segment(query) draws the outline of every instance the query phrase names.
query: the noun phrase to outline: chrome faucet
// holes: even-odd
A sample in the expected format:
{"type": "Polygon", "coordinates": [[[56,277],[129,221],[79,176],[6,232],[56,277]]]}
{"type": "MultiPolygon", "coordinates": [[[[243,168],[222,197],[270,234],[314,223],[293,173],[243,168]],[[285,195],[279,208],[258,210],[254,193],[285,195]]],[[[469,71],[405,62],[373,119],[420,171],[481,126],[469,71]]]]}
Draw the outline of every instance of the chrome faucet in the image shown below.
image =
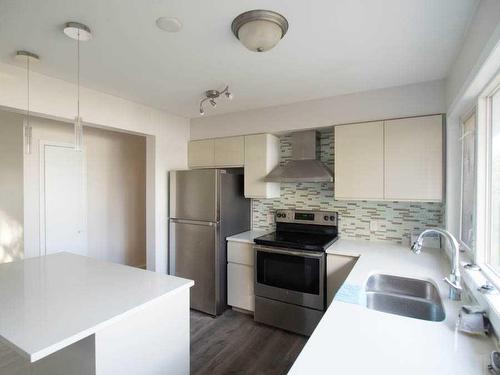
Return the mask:
{"type": "Polygon", "coordinates": [[[452,265],[452,269],[449,276],[443,280],[449,285],[449,294],[448,296],[450,300],[460,300],[462,288],[461,285],[461,277],[459,265],[459,256],[460,246],[458,242],[452,234],[446,230],[439,228],[430,228],[423,231],[418,237],[411,247],[411,250],[418,255],[421,251],[423,241],[423,237],[428,234],[437,233],[441,235],[447,239],[452,249],[452,257],[451,261],[452,265]]]}

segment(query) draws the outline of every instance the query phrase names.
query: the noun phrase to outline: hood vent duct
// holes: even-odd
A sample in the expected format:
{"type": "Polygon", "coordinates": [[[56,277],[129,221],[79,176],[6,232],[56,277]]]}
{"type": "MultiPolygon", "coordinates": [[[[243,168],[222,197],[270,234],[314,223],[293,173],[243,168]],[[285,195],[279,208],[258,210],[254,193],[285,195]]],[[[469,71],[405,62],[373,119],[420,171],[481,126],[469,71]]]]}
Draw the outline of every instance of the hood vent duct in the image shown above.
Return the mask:
{"type": "Polygon", "coordinates": [[[333,175],[329,168],[319,160],[320,146],[320,136],[318,132],[314,130],[297,132],[292,134],[292,158],[285,165],[276,167],[265,177],[265,181],[272,182],[333,182],[333,175]]]}

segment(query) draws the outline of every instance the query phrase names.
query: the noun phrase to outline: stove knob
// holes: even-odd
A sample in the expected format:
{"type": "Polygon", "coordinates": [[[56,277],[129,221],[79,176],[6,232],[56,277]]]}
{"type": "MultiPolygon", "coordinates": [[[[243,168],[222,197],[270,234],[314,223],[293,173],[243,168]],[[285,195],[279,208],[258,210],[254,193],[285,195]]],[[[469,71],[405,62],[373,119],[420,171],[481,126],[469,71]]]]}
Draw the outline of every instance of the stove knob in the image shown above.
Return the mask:
{"type": "Polygon", "coordinates": [[[329,220],[329,216],[325,215],[324,218],[325,221],[328,221],[329,220]]]}
{"type": "Polygon", "coordinates": [[[335,220],[335,216],[331,215],[333,216],[330,216],[330,220],[333,221],[335,220]]]}

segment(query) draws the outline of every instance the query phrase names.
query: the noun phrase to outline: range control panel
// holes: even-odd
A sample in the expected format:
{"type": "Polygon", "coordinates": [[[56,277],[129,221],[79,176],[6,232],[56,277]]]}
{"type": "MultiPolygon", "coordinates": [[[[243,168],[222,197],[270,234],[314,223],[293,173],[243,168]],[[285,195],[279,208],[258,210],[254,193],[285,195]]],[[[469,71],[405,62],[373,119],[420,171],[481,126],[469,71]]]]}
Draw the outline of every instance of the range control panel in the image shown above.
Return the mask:
{"type": "Polygon", "coordinates": [[[276,222],[297,223],[304,224],[327,225],[333,226],[337,226],[338,220],[338,212],[322,211],[291,210],[276,210],[276,222]]]}

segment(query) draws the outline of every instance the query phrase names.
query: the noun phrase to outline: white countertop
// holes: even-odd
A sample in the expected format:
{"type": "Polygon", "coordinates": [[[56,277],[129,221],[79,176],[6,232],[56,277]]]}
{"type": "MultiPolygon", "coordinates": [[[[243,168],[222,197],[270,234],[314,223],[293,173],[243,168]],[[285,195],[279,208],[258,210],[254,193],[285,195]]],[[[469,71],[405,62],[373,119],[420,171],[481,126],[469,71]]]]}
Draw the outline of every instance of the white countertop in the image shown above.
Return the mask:
{"type": "Polygon", "coordinates": [[[295,375],[336,373],[341,374],[455,374],[488,374],[486,367],[490,351],[494,349],[492,339],[481,337],[472,337],[457,331],[455,327],[457,314],[462,303],[450,301],[447,297],[448,289],[442,278],[450,273],[449,265],[442,254],[441,250],[424,248],[421,254],[417,255],[410,251],[408,247],[391,243],[349,240],[340,239],[328,249],[328,253],[360,257],[344,284],[363,287],[368,277],[375,273],[386,273],[429,280],[438,286],[446,313],[446,319],[442,322],[430,322],[371,310],[362,305],[334,300],[300,354],[289,373],[295,375]]]}
{"type": "Polygon", "coordinates": [[[92,334],[125,316],[164,296],[174,294],[179,291],[194,285],[193,281],[93,259],[68,253],[59,253],[0,265],[0,337],[32,362],[36,361],[92,334]]]}
{"type": "Polygon", "coordinates": [[[254,238],[262,236],[268,233],[270,233],[269,231],[259,230],[251,230],[249,231],[243,232],[226,238],[227,241],[241,242],[246,243],[254,243],[254,238]]]}

